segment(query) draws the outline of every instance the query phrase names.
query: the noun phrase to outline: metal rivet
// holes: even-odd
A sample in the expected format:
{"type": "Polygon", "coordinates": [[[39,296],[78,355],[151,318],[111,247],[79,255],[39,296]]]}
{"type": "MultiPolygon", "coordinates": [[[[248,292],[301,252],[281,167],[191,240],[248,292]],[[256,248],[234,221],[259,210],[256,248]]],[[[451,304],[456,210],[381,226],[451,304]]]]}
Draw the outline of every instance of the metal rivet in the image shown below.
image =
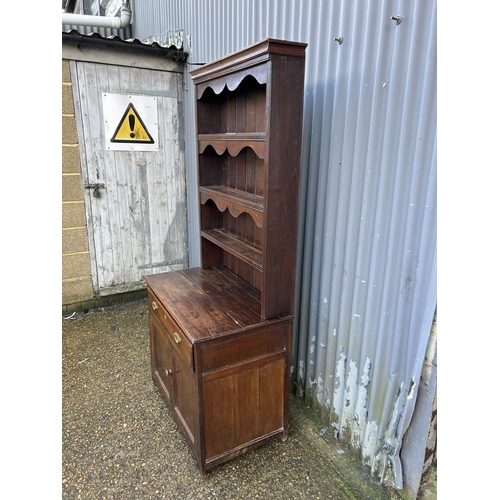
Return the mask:
{"type": "Polygon", "coordinates": [[[339,43],[339,45],[343,43],[343,37],[338,37],[333,39],[339,43]]]}
{"type": "Polygon", "coordinates": [[[403,20],[403,16],[399,15],[397,16],[393,16],[392,15],[391,20],[397,21],[396,22],[397,25],[401,24],[402,20],[403,20]]]}

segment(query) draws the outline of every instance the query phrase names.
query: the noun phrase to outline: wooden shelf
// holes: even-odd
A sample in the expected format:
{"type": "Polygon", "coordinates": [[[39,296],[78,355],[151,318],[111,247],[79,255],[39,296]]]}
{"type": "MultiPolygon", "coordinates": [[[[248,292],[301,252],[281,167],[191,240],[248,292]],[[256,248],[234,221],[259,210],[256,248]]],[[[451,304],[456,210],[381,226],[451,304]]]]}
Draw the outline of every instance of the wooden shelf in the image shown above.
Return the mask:
{"type": "Polygon", "coordinates": [[[300,172],[304,87],[304,61],[306,44],[268,39],[253,46],[191,71],[196,89],[196,122],[200,211],[200,224],[202,232],[201,265],[203,269],[225,267],[260,292],[261,317],[267,319],[293,313],[298,203],[300,172]]]}
{"type": "Polygon", "coordinates": [[[210,199],[214,201],[220,211],[223,212],[228,209],[232,216],[236,218],[244,212],[249,213],[258,227],[263,228],[263,220],[264,204],[263,197],[252,194],[239,190],[223,186],[200,186],[200,201],[203,205],[210,199]]]}
{"type": "Polygon", "coordinates": [[[250,265],[262,273],[263,268],[262,261],[262,251],[255,247],[237,238],[224,229],[213,229],[201,231],[201,236],[210,241],[224,250],[250,265]]]}
{"type": "Polygon", "coordinates": [[[219,155],[223,155],[226,150],[234,157],[238,155],[244,147],[250,147],[260,159],[265,159],[266,132],[248,132],[246,133],[225,133],[203,134],[198,134],[198,144],[199,154],[203,153],[208,146],[212,146],[219,155]]]}

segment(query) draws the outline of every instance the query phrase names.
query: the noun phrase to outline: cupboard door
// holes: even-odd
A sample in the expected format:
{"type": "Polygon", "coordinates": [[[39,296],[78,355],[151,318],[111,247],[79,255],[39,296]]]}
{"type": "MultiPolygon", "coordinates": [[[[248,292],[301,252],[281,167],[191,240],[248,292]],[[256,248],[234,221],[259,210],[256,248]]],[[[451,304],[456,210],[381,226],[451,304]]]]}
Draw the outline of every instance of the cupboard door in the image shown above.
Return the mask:
{"type": "Polygon", "coordinates": [[[205,447],[206,459],[210,459],[235,447],[234,406],[234,376],[228,376],[204,382],[203,387],[203,399],[205,428],[204,432],[205,438],[205,447]]]}
{"type": "Polygon", "coordinates": [[[195,378],[190,369],[179,355],[173,350],[174,393],[173,404],[176,414],[183,425],[188,436],[192,443],[195,443],[196,429],[197,424],[196,419],[196,414],[197,404],[196,395],[195,378]]]}
{"type": "Polygon", "coordinates": [[[283,428],[284,424],[284,402],[285,392],[284,394],[285,381],[284,377],[285,373],[285,363],[284,359],[278,359],[262,366],[260,372],[260,398],[264,403],[261,407],[261,420],[260,433],[264,435],[283,428]]]}
{"type": "Polygon", "coordinates": [[[204,410],[206,458],[211,459],[223,453],[228,452],[260,438],[283,429],[284,423],[284,379],[285,365],[284,354],[270,356],[267,360],[255,360],[242,364],[212,372],[204,377],[203,390],[203,402],[204,410]]]}
{"type": "Polygon", "coordinates": [[[160,385],[166,398],[170,402],[172,402],[173,390],[173,352],[172,347],[167,337],[164,327],[157,325],[156,321],[150,321],[151,337],[151,343],[153,358],[153,373],[157,381],[160,385]]]}

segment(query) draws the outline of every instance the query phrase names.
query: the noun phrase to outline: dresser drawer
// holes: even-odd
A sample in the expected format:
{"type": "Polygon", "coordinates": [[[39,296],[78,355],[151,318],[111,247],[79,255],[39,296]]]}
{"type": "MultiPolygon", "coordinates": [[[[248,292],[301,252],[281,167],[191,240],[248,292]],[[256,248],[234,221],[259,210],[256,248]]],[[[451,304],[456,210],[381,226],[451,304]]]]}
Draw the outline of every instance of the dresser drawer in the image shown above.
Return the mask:
{"type": "Polygon", "coordinates": [[[157,320],[162,326],[167,337],[174,349],[190,368],[193,370],[192,353],[192,345],[182,331],[177,325],[159,299],[150,291],[148,291],[149,314],[157,320]]]}
{"type": "Polygon", "coordinates": [[[289,334],[291,322],[282,321],[275,324],[261,326],[248,331],[244,334],[220,338],[212,341],[203,343],[201,347],[201,370],[204,374],[211,371],[226,368],[230,366],[244,363],[256,358],[260,358],[287,351],[287,337],[289,334]]]}

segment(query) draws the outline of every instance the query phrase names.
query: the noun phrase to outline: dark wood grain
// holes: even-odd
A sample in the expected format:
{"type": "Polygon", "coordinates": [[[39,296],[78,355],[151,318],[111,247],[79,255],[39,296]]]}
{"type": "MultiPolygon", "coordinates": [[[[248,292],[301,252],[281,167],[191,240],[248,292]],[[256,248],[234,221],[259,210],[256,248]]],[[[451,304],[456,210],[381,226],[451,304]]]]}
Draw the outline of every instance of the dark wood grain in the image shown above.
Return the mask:
{"type": "Polygon", "coordinates": [[[262,270],[262,253],[259,249],[248,244],[243,240],[234,236],[228,231],[224,229],[213,229],[201,231],[202,237],[211,241],[222,248],[227,252],[259,270],[262,270]]]}
{"type": "Polygon", "coordinates": [[[236,218],[243,213],[249,213],[257,226],[262,228],[263,220],[263,198],[252,193],[219,185],[213,185],[211,186],[200,186],[200,203],[205,204],[209,199],[213,200],[220,212],[224,212],[227,208],[232,216],[236,218]]]}
{"type": "MultiPolygon", "coordinates": [[[[200,193],[202,206],[211,198],[223,214],[222,226],[219,219],[210,226],[202,221],[202,236],[214,245],[202,243],[202,267],[225,266],[261,292],[261,317],[266,318],[293,313],[294,290],[301,147],[305,44],[269,39],[241,51],[192,71],[193,80],[198,89],[197,102],[200,182],[202,189],[200,193]],[[208,184],[209,178],[220,178],[213,173],[207,174],[206,169],[217,170],[217,159],[213,157],[212,150],[219,154],[221,183],[208,184]],[[234,194],[209,192],[202,187],[219,185],[236,190],[234,194]],[[250,193],[257,193],[262,199],[262,212],[248,202],[250,193]],[[204,157],[208,148],[209,163],[204,157]],[[221,247],[222,253],[215,249],[213,245],[221,247]],[[259,255],[252,249],[259,248],[259,255]]],[[[202,216],[207,209],[200,208],[202,216]]]]}
{"type": "Polygon", "coordinates": [[[249,294],[249,289],[236,279],[239,277],[227,273],[223,274],[216,269],[202,270],[198,268],[184,270],[183,273],[201,289],[241,327],[258,324],[262,321],[260,317],[260,301],[253,295],[249,294]]]}
{"type": "Polygon", "coordinates": [[[191,343],[212,337],[223,332],[238,329],[239,325],[205,293],[181,272],[173,272],[149,276],[145,278],[149,287],[163,304],[167,307],[170,315],[181,328],[191,343]]]}
{"type": "Polygon", "coordinates": [[[305,44],[268,39],[191,71],[196,89],[196,106],[201,255],[201,267],[147,276],[152,376],[186,438],[202,475],[211,468],[279,437],[285,439],[288,433],[290,377],[290,364],[301,147],[305,44]]]}
{"type": "Polygon", "coordinates": [[[202,364],[200,368],[203,373],[223,368],[229,365],[240,363],[246,360],[258,358],[279,352],[282,353],[286,351],[286,342],[285,337],[287,333],[285,323],[281,322],[267,327],[263,326],[258,330],[250,330],[244,334],[232,336],[230,339],[222,338],[220,342],[205,343],[201,348],[202,356],[202,364]]]}

